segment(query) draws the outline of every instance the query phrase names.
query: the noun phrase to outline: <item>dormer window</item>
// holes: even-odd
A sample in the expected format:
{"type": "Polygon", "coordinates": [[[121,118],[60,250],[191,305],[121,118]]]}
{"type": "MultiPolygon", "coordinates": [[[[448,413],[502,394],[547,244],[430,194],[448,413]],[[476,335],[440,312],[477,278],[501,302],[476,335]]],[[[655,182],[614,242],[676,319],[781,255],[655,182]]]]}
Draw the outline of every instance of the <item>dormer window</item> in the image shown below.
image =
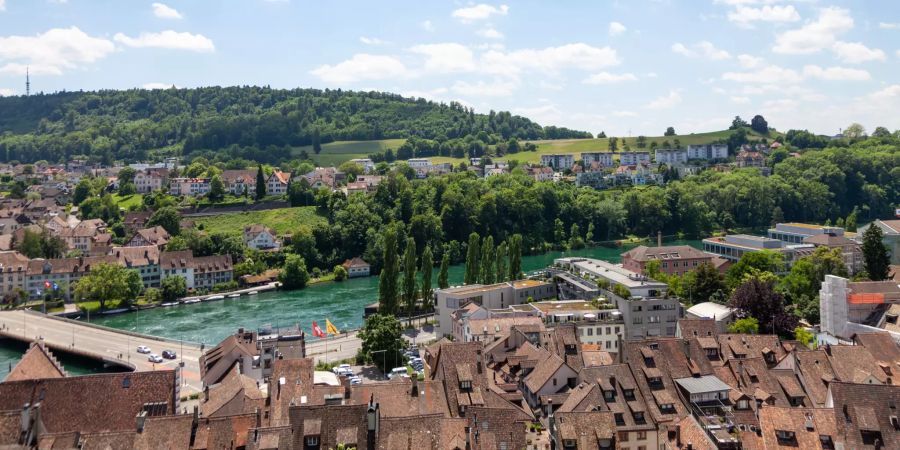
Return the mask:
{"type": "Polygon", "coordinates": [[[749,409],[749,401],[745,398],[743,398],[737,401],[736,409],[743,410],[749,409]]]}
{"type": "Polygon", "coordinates": [[[463,380],[459,382],[459,386],[461,391],[470,391],[472,387],[471,381],[467,380],[463,380]]]}
{"type": "Polygon", "coordinates": [[[632,389],[624,389],[623,392],[624,396],[627,401],[632,401],[635,399],[634,394],[634,390],[632,389]]]}
{"type": "Polygon", "coordinates": [[[637,411],[633,412],[633,417],[635,421],[639,423],[643,423],[645,420],[644,416],[644,412],[640,411],[637,411]]]}
{"type": "Polygon", "coordinates": [[[605,390],[603,391],[604,395],[604,400],[609,401],[613,401],[615,396],[615,391],[609,390],[605,390]]]}
{"type": "Polygon", "coordinates": [[[615,421],[617,426],[623,426],[625,425],[623,413],[614,413],[614,415],[615,421]]]}
{"type": "Polygon", "coordinates": [[[796,437],[795,432],[787,430],[776,430],[776,436],[780,444],[790,444],[796,441],[796,437]]]}
{"type": "Polygon", "coordinates": [[[670,403],[665,403],[667,404],[661,404],[659,405],[660,411],[661,413],[666,414],[671,414],[675,412],[675,408],[674,404],[670,403]]]}

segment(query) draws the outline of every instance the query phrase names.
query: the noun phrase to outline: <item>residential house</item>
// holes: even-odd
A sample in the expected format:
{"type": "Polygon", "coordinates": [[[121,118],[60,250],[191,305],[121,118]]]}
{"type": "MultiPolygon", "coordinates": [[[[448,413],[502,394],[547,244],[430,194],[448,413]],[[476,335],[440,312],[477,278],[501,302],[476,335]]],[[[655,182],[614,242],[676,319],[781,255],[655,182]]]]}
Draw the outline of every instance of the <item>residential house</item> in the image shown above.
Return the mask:
{"type": "Polygon", "coordinates": [[[725,144],[703,144],[699,145],[687,145],[687,160],[707,160],[728,159],[728,146],[725,144]]]}
{"type": "Polygon", "coordinates": [[[171,276],[179,276],[184,278],[187,289],[210,289],[218,284],[229,282],[233,280],[233,267],[231,255],[214,255],[202,257],[194,257],[189,249],[185,251],[165,252],[160,253],[160,268],[161,280],[171,276]]]}
{"type": "Polygon", "coordinates": [[[27,291],[27,274],[29,263],[29,259],[24,255],[16,251],[2,251],[0,254],[0,294],[4,297],[17,293],[19,290],[23,291],[27,291]]]}
{"type": "Polygon", "coordinates": [[[839,249],[842,259],[849,273],[854,274],[862,270],[864,266],[861,244],[842,235],[830,234],[821,234],[808,237],[803,240],[803,244],[810,244],[816,247],[825,247],[831,249],[839,249]]]}
{"type": "Polygon", "coordinates": [[[136,270],[141,276],[144,287],[158,287],[160,283],[160,252],[159,247],[152,245],[147,246],[133,247],[113,247],[111,253],[121,265],[127,268],[136,270]]]}
{"type": "Polygon", "coordinates": [[[208,194],[210,190],[210,178],[196,178],[178,177],[170,179],[170,188],[169,192],[171,195],[182,196],[202,196],[208,194]]]}
{"type": "Polygon", "coordinates": [[[603,167],[609,167],[613,166],[613,154],[609,152],[581,152],[581,158],[582,162],[585,167],[588,167],[595,163],[596,163],[603,167]]]}
{"type": "Polygon", "coordinates": [[[48,293],[55,296],[58,292],[58,296],[67,300],[72,300],[77,282],[99,264],[117,264],[117,258],[105,254],[104,256],[92,256],[56,259],[35,259],[28,262],[27,277],[27,290],[31,298],[38,298],[48,293]]]}
{"type": "Polygon", "coordinates": [[[158,225],[151,228],[145,228],[137,230],[133,236],[125,243],[125,246],[130,247],[148,246],[151,245],[155,246],[161,249],[167,244],[171,237],[167,231],[161,226],[158,225]]]}
{"type": "Polygon", "coordinates": [[[649,247],[641,245],[621,254],[623,267],[643,276],[647,264],[651,261],[658,261],[660,271],[669,275],[682,275],[696,268],[705,263],[711,264],[715,256],[686,245],[649,247]]]}
{"type": "Polygon", "coordinates": [[[655,160],[656,164],[676,165],[688,163],[688,153],[686,150],[676,149],[655,149],[655,160]]]}
{"type": "Polygon", "coordinates": [[[755,151],[741,150],[736,157],[736,164],[738,168],[755,167],[765,167],[765,157],[762,153],[755,151]]]}
{"type": "Polygon", "coordinates": [[[359,257],[353,257],[355,258],[346,260],[342,265],[347,272],[349,278],[362,277],[370,276],[370,271],[371,265],[359,257]]]}
{"type": "Polygon", "coordinates": [[[227,192],[235,196],[241,196],[246,194],[251,197],[255,197],[256,187],[256,182],[257,170],[243,169],[238,170],[224,170],[221,176],[227,192]]]}
{"type": "Polygon", "coordinates": [[[266,182],[266,195],[283,195],[287,194],[289,184],[291,180],[291,174],[288,172],[283,172],[279,170],[274,170],[268,178],[266,182]]]}
{"type": "Polygon", "coordinates": [[[74,227],[62,230],[60,235],[66,242],[69,249],[80,251],[84,255],[102,255],[108,253],[112,235],[108,232],[106,223],[101,219],[90,219],[81,221],[74,227]]]}
{"type": "Polygon", "coordinates": [[[834,382],[829,385],[827,406],[833,414],[833,420],[836,426],[836,435],[844,444],[845,449],[883,449],[900,448],[900,422],[898,418],[897,406],[900,402],[900,387],[886,385],[882,386],[850,383],[851,382],[834,382]]]}
{"type": "Polygon", "coordinates": [[[134,179],[135,188],[138,193],[145,193],[154,192],[162,189],[167,182],[169,173],[168,169],[162,168],[154,168],[152,169],[140,170],[136,172],[134,179]]]}
{"type": "Polygon", "coordinates": [[[126,234],[132,234],[143,228],[146,228],[146,225],[153,213],[153,211],[130,211],[125,213],[123,220],[123,224],[125,228],[126,234]]]}
{"type": "Polygon", "coordinates": [[[528,299],[539,300],[555,296],[556,292],[553,284],[532,280],[520,280],[489,285],[476,284],[435,290],[436,301],[435,306],[440,336],[452,334],[452,313],[470,303],[474,303],[487,309],[503,309],[510,305],[525,303],[528,299]]]}
{"type": "Polygon", "coordinates": [[[639,165],[645,163],[650,163],[651,158],[649,152],[620,152],[619,155],[619,164],[626,166],[632,166],[639,165]]]}
{"type": "Polygon", "coordinates": [[[553,168],[556,171],[563,171],[572,168],[574,164],[574,154],[541,154],[541,165],[553,168]]]}
{"type": "Polygon", "coordinates": [[[372,173],[375,169],[375,163],[371,159],[367,158],[358,158],[356,159],[352,159],[349,161],[360,165],[363,169],[363,173],[372,173]]]}
{"type": "Polygon", "coordinates": [[[530,165],[525,168],[526,173],[533,177],[537,182],[546,181],[553,181],[553,168],[544,166],[540,166],[530,165]]]}
{"type": "Polygon", "coordinates": [[[243,241],[246,246],[258,250],[270,250],[280,248],[281,243],[277,238],[275,232],[271,229],[263,225],[257,224],[243,228],[243,241]]]}

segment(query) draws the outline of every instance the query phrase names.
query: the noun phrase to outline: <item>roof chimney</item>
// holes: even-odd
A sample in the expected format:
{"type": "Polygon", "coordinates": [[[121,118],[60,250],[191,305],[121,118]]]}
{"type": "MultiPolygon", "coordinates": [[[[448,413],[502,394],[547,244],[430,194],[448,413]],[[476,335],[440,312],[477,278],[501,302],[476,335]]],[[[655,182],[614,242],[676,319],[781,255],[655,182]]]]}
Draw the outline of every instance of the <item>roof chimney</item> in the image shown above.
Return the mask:
{"type": "Polygon", "coordinates": [[[204,402],[208,402],[209,400],[209,386],[204,386],[203,393],[204,391],[204,402]]]}
{"type": "Polygon", "coordinates": [[[260,428],[262,425],[262,418],[261,411],[259,407],[256,407],[255,410],[256,428],[260,428]]]}
{"type": "Polygon", "coordinates": [[[418,397],[419,393],[418,382],[418,378],[417,376],[413,376],[412,378],[411,376],[411,389],[410,393],[412,397],[418,397]]]}

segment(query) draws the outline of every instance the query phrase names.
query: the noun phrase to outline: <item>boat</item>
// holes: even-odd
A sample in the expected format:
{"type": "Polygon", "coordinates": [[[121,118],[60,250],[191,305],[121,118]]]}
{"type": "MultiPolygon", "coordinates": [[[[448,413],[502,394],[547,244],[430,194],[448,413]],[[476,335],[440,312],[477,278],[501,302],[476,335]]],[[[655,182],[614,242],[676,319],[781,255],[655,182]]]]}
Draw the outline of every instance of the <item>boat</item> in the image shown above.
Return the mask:
{"type": "Polygon", "coordinates": [[[104,311],[100,314],[105,315],[111,315],[124,313],[129,311],[129,309],[127,308],[117,308],[119,309],[115,309],[104,311]]]}
{"type": "Polygon", "coordinates": [[[241,294],[237,293],[233,294],[228,295],[228,298],[235,298],[240,297],[241,294]]]}
{"type": "Polygon", "coordinates": [[[178,305],[178,302],[167,302],[165,303],[161,303],[160,306],[163,307],[169,307],[178,305]]]}
{"type": "Polygon", "coordinates": [[[254,291],[256,290],[252,291],[251,291],[246,294],[250,295],[257,295],[258,293],[258,291],[254,291]]]}
{"type": "Polygon", "coordinates": [[[182,303],[187,304],[192,304],[199,303],[201,299],[195,298],[194,299],[186,300],[182,303]]]}
{"type": "Polygon", "coordinates": [[[212,296],[207,297],[202,301],[210,301],[221,300],[225,298],[223,295],[214,295],[212,296]]]}

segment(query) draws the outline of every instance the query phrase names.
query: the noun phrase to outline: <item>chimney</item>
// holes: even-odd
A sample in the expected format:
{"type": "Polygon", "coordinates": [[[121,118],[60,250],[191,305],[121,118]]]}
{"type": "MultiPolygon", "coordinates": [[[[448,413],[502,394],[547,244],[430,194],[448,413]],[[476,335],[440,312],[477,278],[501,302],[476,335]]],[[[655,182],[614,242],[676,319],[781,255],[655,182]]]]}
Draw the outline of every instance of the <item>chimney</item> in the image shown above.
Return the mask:
{"type": "Polygon", "coordinates": [[[352,391],[351,386],[349,381],[350,380],[345,377],[343,377],[342,383],[344,390],[344,399],[350,399],[351,397],[352,391]]]}
{"type": "Polygon", "coordinates": [[[676,443],[677,447],[681,447],[681,434],[680,425],[676,425],[675,427],[676,443]]]}
{"type": "Polygon", "coordinates": [[[208,402],[209,400],[209,386],[204,386],[203,393],[204,391],[204,402],[208,402]]]}
{"type": "Polygon", "coordinates": [[[482,373],[482,363],[479,359],[476,364],[477,369],[477,373],[480,374],[482,373]]]}
{"type": "Polygon", "coordinates": [[[658,231],[657,240],[657,245],[658,247],[662,247],[662,235],[661,231],[658,231]]]}
{"type": "Polygon", "coordinates": [[[411,376],[411,390],[410,392],[412,397],[418,397],[419,393],[418,382],[418,378],[417,376],[413,376],[412,378],[411,376]]]}
{"type": "Polygon", "coordinates": [[[136,415],[136,429],[137,433],[142,433],[144,428],[146,417],[147,419],[147,413],[146,411],[142,411],[136,415]]]}
{"type": "Polygon", "coordinates": [[[374,403],[374,394],[371,394],[367,410],[367,450],[375,450],[376,446],[376,441],[380,425],[380,412],[378,403],[374,403]]]}
{"type": "Polygon", "coordinates": [[[259,407],[255,407],[255,412],[256,428],[260,428],[262,425],[262,418],[261,411],[259,407]]]}
{"type": "Polygon", "coordinates": [[[471,450],[470,435],[471,430],[470,427],[466,426],[465,428],[464,426],[465,440],[465,450],[471,450]]]}

